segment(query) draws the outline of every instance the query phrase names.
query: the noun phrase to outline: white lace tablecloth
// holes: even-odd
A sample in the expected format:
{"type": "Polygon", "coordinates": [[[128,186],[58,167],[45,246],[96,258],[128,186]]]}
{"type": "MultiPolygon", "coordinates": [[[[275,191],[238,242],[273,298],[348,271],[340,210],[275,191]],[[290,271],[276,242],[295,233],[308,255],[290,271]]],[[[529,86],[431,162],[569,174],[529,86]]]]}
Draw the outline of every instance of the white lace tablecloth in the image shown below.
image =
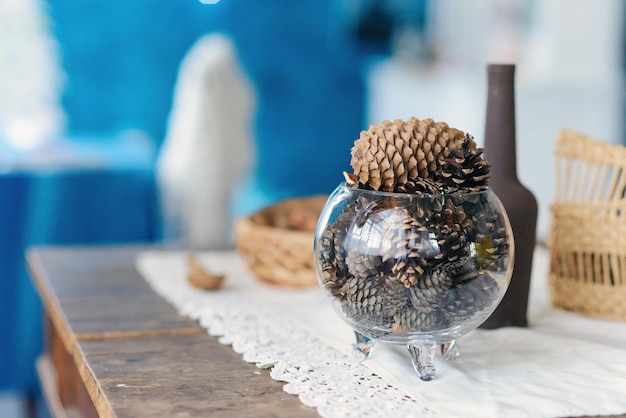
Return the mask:
{"type": "Polygon", "coordinates": [[[598,320],[555,309],[549,305],[546,288],[549,255],[546,249],[536,250],[529,310],[530,328],[504,328],[496,330],[475,330],[460,339],[461,356],[451,363],[436,356],[437,377],[431,382],[422,382],[413,369],[408,352],[403,346],[378,343],[369,359],[361,364],[352,358],[351,351],[354,335],[350,328],[341,321],[319,289],[293,290],[272,287],[258,281],[245,269],[236,252],[208,252],[195,255],[210,271],[226,273],[224,286],[220,291],[208,292],[194,289],[186,281],[186,253],[154,250],[140,254],[136,260],[138,269],[155,291],[175,306],[180,313],[195,319],[224,344],[228,344],[247,361],[271,370],[272,379],[286,382],[285,391],[297,395],[304,404],[314,407],[324,417],[413,417],[429,415],[447,417],[547,417],[626,414],[626,323],[598,320]]]}

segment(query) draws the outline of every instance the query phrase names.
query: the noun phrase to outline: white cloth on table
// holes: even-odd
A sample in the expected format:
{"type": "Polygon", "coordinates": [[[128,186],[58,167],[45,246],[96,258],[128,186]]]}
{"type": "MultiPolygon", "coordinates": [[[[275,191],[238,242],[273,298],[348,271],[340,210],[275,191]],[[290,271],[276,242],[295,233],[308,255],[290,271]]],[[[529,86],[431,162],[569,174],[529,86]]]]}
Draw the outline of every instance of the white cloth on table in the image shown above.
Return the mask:
{"type": "Polygon", "coordinates": [[[598,320],[552,308],[549,304],[546,287],[549,257],[546,249],[538,248],[535,255],[529,309],[530,328],[503,328],[495,330],[475,330],[460,339],[461,356],[451,363],[436,356],[437,377],[431,382],[422,382],[413,369],[408,352],[404,347],[378,342],[369,360],[360,363],[351,357],[352,331],[333,310],[330,303],[319,289],[286,289],[269,286],[257,280],[246,270],[236,252],[206,252],[195,255],[209,271],[226,273],[225,287],[215,293],[195,289],[186,282],[186,253],[147,251],[138,257],[137,266],[153,289],[176,307],[180,313],[196,319],[224,344],[229,344],[248,361],[263,367],[272,367],[271,375],[274,379],[287,382],[285,391],[298,395],[303,403],[316,408],[325,417],[396,416],[529,417],[548,417],[621,414],[626,412],[626,323],[598,320]]]}

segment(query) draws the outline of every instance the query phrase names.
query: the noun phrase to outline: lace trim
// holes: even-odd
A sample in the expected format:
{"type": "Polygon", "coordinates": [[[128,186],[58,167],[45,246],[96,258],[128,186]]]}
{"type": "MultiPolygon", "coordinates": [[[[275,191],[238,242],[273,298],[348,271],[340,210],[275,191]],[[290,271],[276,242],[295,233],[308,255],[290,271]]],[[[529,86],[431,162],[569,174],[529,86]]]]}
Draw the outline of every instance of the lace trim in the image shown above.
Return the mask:
{"type": "Polygon", "coordinates": [[[406,416],[423,416],[424,412],[414,399],[389,384],[363,364],[352,361],[349,357],[324,343],[273,309],[247,309],[240,307],[236,309],[215,312],[199,322],[213,335],[220,336],[220,343],[231,344],[235,351],[242,354],[245,361],[253,363],[262,368],[271,367],[271,377],[275,380],[287,382],[283,389],[288,393],[298,395],[303,404],[317,408],[321,415],[330,417],[375,416],[379,414],[386,417],[391,411],[406,416]],[[269,318],[280,318],[279,322],[269,318]],[[416,415],[416,410],[422,412],[416,415]]]}
{"type": "Polygon", "coordinates": [[[550,308],[545,282],[549,264],[548,252],[538,251],[535,255],[534,276],[529,320],[533,322],[533,328],[519,329],[513,327],[490,331],[476,330],[463,338],[463,359],[453,363],[439,362],[437,381],[422,384],[414,373],[404,350],[392,344],[376,345],[375,354],[363,364],[352,358],[348,349],[352,338],[349,327],[338,319],[319,289],[293,291],[264,285],[248,273],[235,252],[203,253],[197,258],[213,272],[226,274],[225,286],[219,292],[206,292],[195,289],[186,282],[186,258],[184,253],[154,252],[144,254],[137,259],[139,270],[158,293],[175,306],[180,313],[196,320],[224,344],[229,344],[249,362],[268,369],[273,379],[286,382],[284,390],[299,397],[304,404],[315,408],[324,417],[387,417],[393,414],[404,417],[441,415],[445,416],[508,417],[599,415],[620,415],[626,408],[623,392],[626,371],[605,366],[623,364],[626,324],[592,319],[550,308]]]}
{"type": "Polygon", "coordinates": [[[287,393],[297,395],[303,404],[316,408],[319,414],[325,417],[387,417],[391,414],[407,417],[430,415],[431,411],[418,403],[414,398],[388,383],[366,366],[320,340],[284,313],[253,295],[237,293],[224,289],[217,293],[197,292],[179,280],[155,280],[152,274],[143,270],[144,276],[155,291],[175,306],[180,313],[198,321],[211,335],[219,337],[220,344],[231,345],[235,352],[242,354],[245,361],[256,364],[260,368],[271,368],[270,376],[275,380],[286,382],[283,388],[287,393]]]}

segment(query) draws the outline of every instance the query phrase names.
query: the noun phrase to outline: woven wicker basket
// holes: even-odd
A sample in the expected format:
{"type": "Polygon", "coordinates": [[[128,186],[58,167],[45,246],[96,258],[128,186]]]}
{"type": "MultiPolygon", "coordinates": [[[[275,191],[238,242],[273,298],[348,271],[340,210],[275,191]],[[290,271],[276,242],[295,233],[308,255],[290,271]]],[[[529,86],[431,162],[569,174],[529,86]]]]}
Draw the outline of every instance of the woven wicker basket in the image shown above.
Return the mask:
{"type": "Polygon", "coordinates": [[[283,200],[248,217],[238,219],[235,223],[235,240],[237,248],[243,256],[246,263],[259,279],[270,284],[291,287],[301,287],[318,286],[314,265],[314,257],[313,248],[315,227],[320,214],[328,196],[315,196],[308,198],[299,198],[283,200]]]}
{"type": "Polygon", "coordinates": [[[550,242],[551,257],[549,283],[551,300],[554,306],[596,317],[626,321],[626,147],[600,142],[570,131],[562,131],[556,144],[556,197],[551,209],[552,215],[550,242]]]}

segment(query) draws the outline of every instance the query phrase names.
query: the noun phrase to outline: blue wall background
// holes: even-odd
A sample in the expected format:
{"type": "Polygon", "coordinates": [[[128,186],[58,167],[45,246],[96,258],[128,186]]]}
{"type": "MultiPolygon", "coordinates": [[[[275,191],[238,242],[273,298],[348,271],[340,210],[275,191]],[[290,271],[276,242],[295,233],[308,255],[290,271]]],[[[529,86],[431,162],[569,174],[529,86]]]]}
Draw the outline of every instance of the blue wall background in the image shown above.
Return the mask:
{"type": "Polygon", "coordinates": [[[255,132],[258,144],[257,186],[292,195],[328,192],[341,180],[341,171],[349,165],[349,149],[363,127],[364,93],[362,72],[364,57],[341,2],[326,0],[291,1],[287,0],[224,0],[214,5],[204,5],[196,0],[176,1],[171,0],[108,2],[89,0],[49,0],[55,35],[61,44],[64,68],[69,77],[62,103],[68,115],[70,132],[111,131],[128,128],[144,129],[158,145],[163,140],[178,65],[186,51],[198,37],[208,32],[219,31],[231,35],[236,45],[244,68],[256,87],[259,101],[255,132]]]}
{"type": "Polygon", "coordinates": [[[327,0],[223,0],[215,5],[204,5],[196,0],[136,0],[114,1],[88,0],[48,0],[45,4],[52,21],[52,31],[59,44],[66,81],[62,104],[68,118],[67,138],[61,138],[68,147],[92,147],[105,161],[96,167],[24,168],[0,175],[0,360],[0,390],[17,390],[31,396],[38,391],[33,364],[42,347],[41,305],[26,272],[23,253],[32,245],[125,243],[159,241],[159,227],[154,180],[154,151],[126,155],[124,129],[137,129],[146,132],[157,151],[164,137],[178,66],[188,48],[203,34],[219,31],[230,35],[238,48],[241,63],[257,89],[258,109],[255,125],[258,160],[249,188],[271,199],[330,192],[342,179],[341,172],[349,167],[349,149],[363,127],[364,101],[363,67],[374,53],[383,52],[386,46],[363,47],[351,18],[341,6],[342,2],[327,0]]]}

